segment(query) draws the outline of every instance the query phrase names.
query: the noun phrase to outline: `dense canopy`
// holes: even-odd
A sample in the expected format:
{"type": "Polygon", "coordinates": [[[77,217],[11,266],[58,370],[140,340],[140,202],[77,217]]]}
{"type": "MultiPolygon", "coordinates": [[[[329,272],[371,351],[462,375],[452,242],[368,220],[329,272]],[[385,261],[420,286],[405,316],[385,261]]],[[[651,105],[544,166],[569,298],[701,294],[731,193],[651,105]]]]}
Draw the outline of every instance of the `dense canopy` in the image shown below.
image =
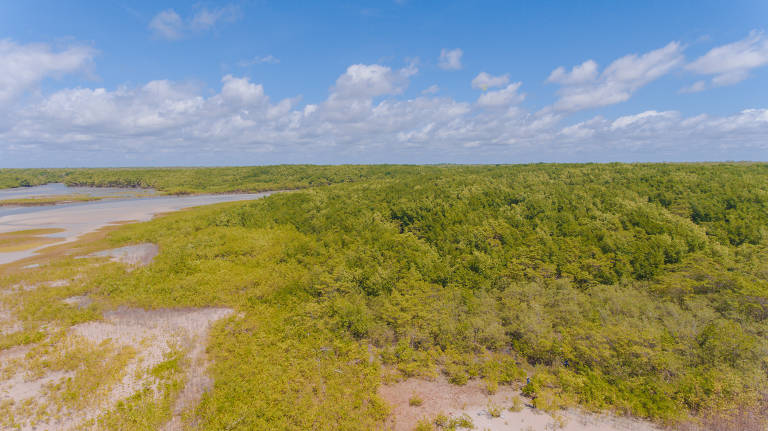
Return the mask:
{"type": "Polygon", "coordinates": [[[366,429],[381,423],[387,411],[375,392],[383,378],[446,375],[456,385],[478,377],[491,392],[500,384],[519,385],[542,410],[574,405],[596,410],[610,410],[666,422],[697,420],[727,423],[768,409],[768,164],[592,164],[584,165],[450,166],[286,166],[255,168],[93,170],[2,170],[0,184],[7,186],[61,181],[71,184],[151,186],[170,193],[301,188],[256,201],[195,209],[119,229],[110,236],[114,243],[157,242],[162,252],[153,265],[131,273],[115,270],[92,274],[81,286],[108,307],[123,304],[147,307],[230,306],[240,313],[215,329],[210,348],[216,385],[197,408],[205,429],[293,428],[366,429]]]}

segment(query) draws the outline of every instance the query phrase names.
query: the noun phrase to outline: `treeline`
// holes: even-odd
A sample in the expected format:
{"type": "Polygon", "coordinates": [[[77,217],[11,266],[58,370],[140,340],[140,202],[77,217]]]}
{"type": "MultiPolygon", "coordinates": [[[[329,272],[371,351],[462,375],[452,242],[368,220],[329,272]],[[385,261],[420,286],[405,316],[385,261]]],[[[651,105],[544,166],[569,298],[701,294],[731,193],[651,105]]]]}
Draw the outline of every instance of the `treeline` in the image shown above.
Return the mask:
{"type": "Polygon", "coordinates": [[[0,169],[0,188],[32,186],[58,182],[73,186],[152,188],[165,193],[175,194],[242,192],[258,192],[262,191],[296,189],[377,178],[383,178],[398,174],[413,174],[429,168],[413,166],[367,165],[326,166],[304,165],[278,165],[272,166],[238,167],[165,168],[90,168],[68,169],[0,169]]]}
{"type": "Polygon", "coordinates": [[[356,362],[369,355],[347,344],[372,345],[381,361],[405,376],[445,374],[457,385],[481,377],[492,392],[501,384],[520,384],[536,406],[547,410],[572,405],[598,410],[607,409],[663,421],[707,420],[733,424],[744,415],[766,419],[768,389],[768,165],[763,164],[559,165],[332,168],[367,171],[374,178],[273,196],[263,200],[176,215],[132,227],[115,238],[121,241],[159,241],[163,253],[150,268],[124,279],[98,282],[107,298],[147,306],[228,304],[244,312],[244,322],[221,329],[212,347],[218,384],[199,409],[210,429],[229,425],[228,403],[236,398],[240,411],[257,414],[250,426],[270,424],[264,417],[278,418],[289,427],[322,410],[352,420],[357,415],[381,415],[369,377],[373,370],[356,362]],[[266,363],[255,356],[276,354],[260,330],[279,332],[281,349],[291,346],[291,360],[266,363]],[[347,373],[366,373],[358,388],[347,376],[313,369],[320,357],[347,373]],[[294,412],[294,393],[300,393],[307,417],[294,412]],[[305,387],[317,387],[322,380],[323,395],[307,396],[305,387]],[[262,393],[264,387],[287,395],[281,398],[262,393]],[[298,374],[282,369],[287,363],[304,370],[298,374]],[[335,347],[319,351],[318,338],[335,347]],[[270,397],[269,406],[255,399],[270,397]]]}

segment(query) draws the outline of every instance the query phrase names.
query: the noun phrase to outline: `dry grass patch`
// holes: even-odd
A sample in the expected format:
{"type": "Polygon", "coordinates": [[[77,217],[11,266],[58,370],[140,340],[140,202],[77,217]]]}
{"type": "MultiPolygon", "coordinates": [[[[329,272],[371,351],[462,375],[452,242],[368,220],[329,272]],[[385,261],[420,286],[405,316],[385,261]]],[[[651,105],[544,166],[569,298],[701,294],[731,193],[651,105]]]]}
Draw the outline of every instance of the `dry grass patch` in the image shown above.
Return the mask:
{"type": "Polygon", "coordinates": [[[64,231],[62,229],[36,229],[32,230],[25,230],[12,232],[0,233],[0,253],[9,252],[14,252],[27,250],[48,244],[52,244],[63,240],[63,238],[55,238],[44,236],[64,231]]]}
{"type": "Polygon", "coordinates": [[[96,201],[104,198],[79,194],[71,194],[69,195],[61,195],[37,196],[26,198],[10,199],[0,200],[0,206],[37,206],[61,204],[70,203],[96,201]]]}
{"type": "Polygon", "coordinates": [[[112,429],[113,424],[122,424],[121,429],[129,429],[131,413],[138,407],[157,410],[151,415],[142,415],[145,420],[155,420],[153,428],[182,429],[183,414],[194,405],[213,382],[206,374],[207,362],[205,351],[208,329],[213,322],[230,314],[229,309],[144,310],[126,308],[106,313],[103,320],[85,322],[55,333],[42,341],[16,355],[6,355],[0,359],[0,418],[0,428],[32,429],[40,426],[59,429],[112,429]]]}

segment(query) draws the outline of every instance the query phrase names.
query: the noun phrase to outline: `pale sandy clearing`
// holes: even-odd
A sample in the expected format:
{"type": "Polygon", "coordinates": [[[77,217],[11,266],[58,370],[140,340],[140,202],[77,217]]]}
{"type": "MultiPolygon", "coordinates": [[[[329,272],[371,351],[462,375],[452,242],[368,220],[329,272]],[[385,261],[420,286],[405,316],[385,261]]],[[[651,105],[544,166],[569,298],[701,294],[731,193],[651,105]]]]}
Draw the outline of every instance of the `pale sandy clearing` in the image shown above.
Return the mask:
{"type": "MultiPolygon", "coordinates": [[[[97,405],[90,405],[83,410],[61,412],[40,418],[33,424],[33,418],[16,418],[21,430],[65,430],[74,429],[112,409],[120,401],[142,389],[149,381],[147,371],[164,360],[172,349],[180,349],[186,353],[189,366],[184,372],[186,383],[173,408],[173,419],[163,427],[168,430],[182,429],[181,413],[195,406],[204,392],[211,386],[212,382],[206,373],[207,366],[206,347],[208,330],[215,321],[230,315],[233,311],[223,308],[146,310],[122,308],[105,314],[104,320],[88,322],[72,327],[69,335],[97,344],[109,340],[119,346],[131,346],[138,354],[124,369],[122,378],[97,405]]],[[[51,372],[35,379],[23,372],[3,377],[0,381],[0,399],[20,404],[31,401],[37,405],[45,405],[45,388],[73,376],[67,373],[51,372]]],[[[10,349],[0,356],[0,369],[20,364],[28,348],[10,349]]]]}
{"type": "Polygon", "coordinates": [[[96,252],[85,257],[109,257],[111,261],[127,264],[131,268],[139,267],[148,265],[159,253],[159,249],[156,244],[148,243],[128,246],[96,252]]]}
{"type": "Polygon", "coordinates": [[[378,393],[392,408],[388,424],[393,431],[412,431],[421,419],[432,419],[440,413],[454,418],[465,414],[470,417],[477,430],[504,431],[535,431],[560,429],[564,431],[657,431],[661,429],[650,423],[637,420],[606,415],[593,415],[570,410],[559,411],[560,421],[552,416],[528,406],[524,406],[520,412],[509,411],[513,397],[520,396],[520,392],[507,386],[500,386],[498,391],[493,395],[488,395],[480,381],[473,380],[463,386],[451,385],[443,376],[433,381],[413,378],[391,385],[383,385],[378,393]],[[488,406],[497,406],[502,414],[494,419],[489,413],[488,406]],[[415,396],[424,401],[420,406],[409,406],[409,400],[415,396]]]}

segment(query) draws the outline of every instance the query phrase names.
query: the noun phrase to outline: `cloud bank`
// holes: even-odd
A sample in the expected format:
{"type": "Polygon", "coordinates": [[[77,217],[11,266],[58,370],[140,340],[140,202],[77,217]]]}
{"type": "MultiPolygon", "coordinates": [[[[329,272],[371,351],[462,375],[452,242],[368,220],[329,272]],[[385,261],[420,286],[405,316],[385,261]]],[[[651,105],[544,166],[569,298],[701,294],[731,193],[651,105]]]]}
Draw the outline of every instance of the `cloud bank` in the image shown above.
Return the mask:
{"type": "Polygon", "coordinates": [[[679,42],[672,42],[663,47],[640,55],[632,54],[620,58],[612,62],[599,74],[598,65],[593,60],[589,60],[579,65],[575,66],[569,71],[562,67],[555,69],[548,78],[548,82],[561,84],[561,88],[558,92],[560,98],[554,105],[555,109],[565,111],[574,111],[611,105],[628,100],[635,91],[647,84],[665,75],[683,62],[682,47],[679,42]]]}
{"type": "Polygon", "coordinates": [[[726,86],[738,83],[748,78],[751,70],[757,68],[768,65],[768,41],[763,32],[753,31],[747,37],[739,41],[713,48],[705,54],[689,64],[684,68],[698,74],[707,75],[715,75],[708,81],[698,81],[690,86],[683,89],[682,92],[698,92],[710,87],[726,86]]]}
{"type": "Polygon", "coordinates": [[[45,44],[18,44],[13,41],[0,39],[0,107],[31,88],[45,78],[58,76],[82,70],[91,62],[96,53],[94,49],[84,45],[71,45],[57,51],[45,44]]]}
{"type": "MultiPolygon", "coordinates": [[[[0,105],[5,113],[0,119],[0,164],[6,168],[33,164],[55,153],[63,165],[115,164],[115,160],[134,160],[123,164],[255,163],[330,162],[489,162],[652,160],[738,159],[768,153],[768,108],[746,109],[728,116],[685,116],[679,112],[648,110],[611,119],[599,115],[574,123],[570,112],[626,101],[637,89],[684,65],[681,44],[674,42],[652,51],[620,57],[602,69],[591,59],[568,69],[560,67],[551,72],[547,81],[561,86],[554,104],[535,111],[526,108],[523,82],[510,82],[509,74],[495,76],[482,71],[466,84],[482,91],[474,102],[441,96],[437,84],[406,97],[412,79],[420,72],[414,62],[398,69],[382,64],[352,64],[331,83],[325,100],[304,104],[300,95],[275,101],[262,85],[245,76],[224,75],[216,89],[166,80],[155,80],[138,85],[109,88],[66,88],[28,98],[31,89],[47,78],[86,71],[96,51],[80,44],[55,49],[43,44],[24,45],[0,40],[0,105]]],[[[760,64],[752,55],[741,55],[743,45],[722,50],[714,49],[686,67],[718,76],[760,64]],[[734,59],[730,68],[709,61],[713,53],[734,59]]],[[[762,34],[752,34],[746,52],[761,44],[762,34]]]]}

